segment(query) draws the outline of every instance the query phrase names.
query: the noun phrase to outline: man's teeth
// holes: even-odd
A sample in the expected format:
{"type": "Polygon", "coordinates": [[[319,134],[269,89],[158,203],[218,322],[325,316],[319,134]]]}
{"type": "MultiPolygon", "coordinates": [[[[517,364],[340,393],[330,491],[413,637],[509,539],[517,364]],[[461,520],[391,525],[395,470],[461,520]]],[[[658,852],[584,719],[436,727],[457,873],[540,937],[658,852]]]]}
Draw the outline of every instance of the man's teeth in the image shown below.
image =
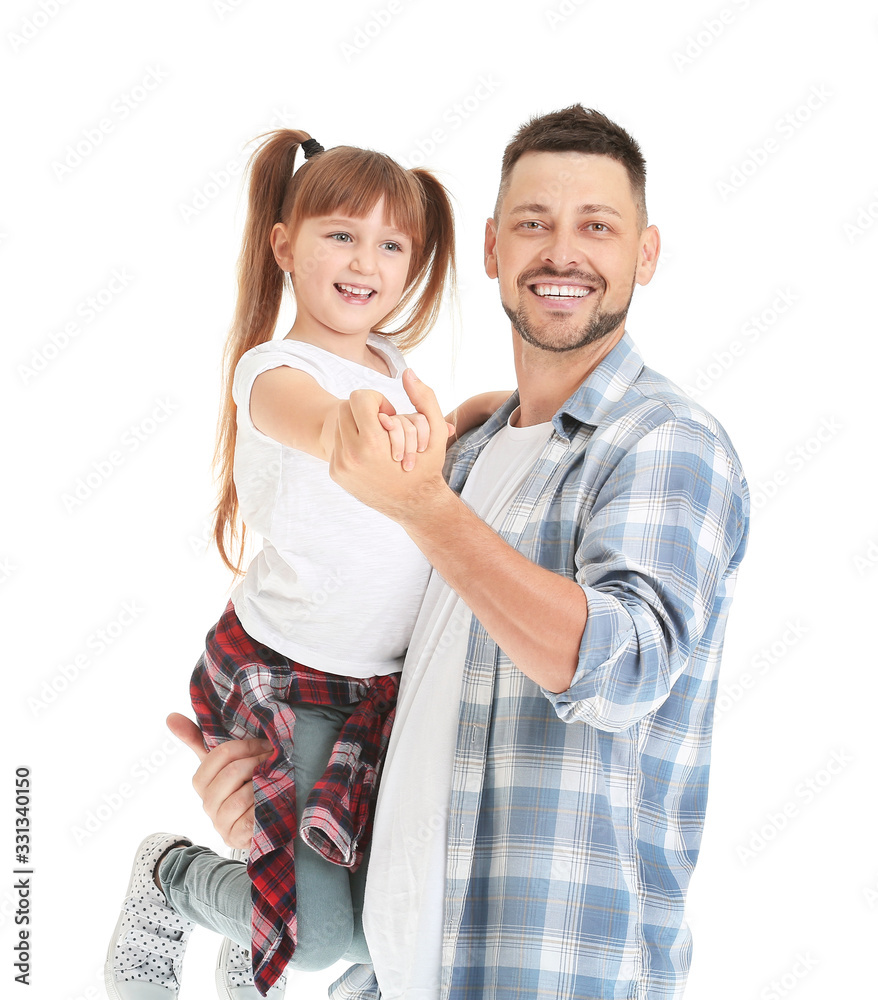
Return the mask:
{"type": "Polygon", "coordinates": [[[349,294],[367,297],[372,294],[373,289],[364,288],[360,288],[340,283],[336,286],[341,290],[349,294]]]}
{"type": "Polygon", "coordinates": [[[592,290],[588,287],[576,285],[562,285],[537,284],[532,287],[537,295],[545,297],[584,297],[592,290]]]}

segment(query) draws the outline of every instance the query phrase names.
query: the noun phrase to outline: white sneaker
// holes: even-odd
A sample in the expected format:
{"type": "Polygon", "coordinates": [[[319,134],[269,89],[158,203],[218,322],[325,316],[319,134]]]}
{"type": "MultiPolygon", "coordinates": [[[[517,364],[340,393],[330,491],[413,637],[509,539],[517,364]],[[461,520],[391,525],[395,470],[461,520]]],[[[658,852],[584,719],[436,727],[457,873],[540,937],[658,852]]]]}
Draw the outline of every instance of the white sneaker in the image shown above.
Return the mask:
{"type": "MultiPolygon", "coordinates": [[[[254,983],[250,952],[242,948],[235,942],[228,938],[224,938],[219,951],[215,971],[215,981],[218,997],[222,1000],[263,1000],[254,983]]],[[[282,975],[270,989],[267,995],[268,1000],[280,1000],[284,997],[286,981],[282,975]]],[[[234,860],[245,861],[248,856],[248,851],[233,848],[229,856],[234,860]]]]}
{"type": "Polygon", "coordinates": [[[175,834],[158,833],[145,838],[138,848],[121,913],[108,948],[105,966],[105,987],[110,1000],[176,1000],[180,986],[182,961],[187,941],[194,924],[176,913],[167,903],[163,894],[154,882],[154,873],[158,860],[171,846],[192,844],[187,838],[175,834]]]}
{"type": "MultiPolygon", "coordinates": [[[[228,938],[224,938],[218,955],[215,976],[217,994],[220,1000],[264,1000],[254,984],[250,953],[228,938]]],[[[285,977],[281,976],[270,989],[267,995],[268,1000],[280,1000],[284,997],[286,984],[285,977]]]]}

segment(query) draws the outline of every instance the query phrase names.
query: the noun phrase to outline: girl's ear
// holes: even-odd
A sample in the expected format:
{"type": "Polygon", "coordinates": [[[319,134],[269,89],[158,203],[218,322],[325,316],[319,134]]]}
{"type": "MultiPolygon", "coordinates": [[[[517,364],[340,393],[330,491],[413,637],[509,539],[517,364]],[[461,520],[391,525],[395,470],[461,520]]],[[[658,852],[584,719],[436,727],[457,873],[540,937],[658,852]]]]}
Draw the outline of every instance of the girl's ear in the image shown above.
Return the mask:
{"type": "Polygon", "coordinates": [[[286,225],[282,223],[276,223],[271,232],[270,241],[275,258],[280,268],[287,272],[292,272],[293,268],[292,243],[289,232],[286,225]]]}

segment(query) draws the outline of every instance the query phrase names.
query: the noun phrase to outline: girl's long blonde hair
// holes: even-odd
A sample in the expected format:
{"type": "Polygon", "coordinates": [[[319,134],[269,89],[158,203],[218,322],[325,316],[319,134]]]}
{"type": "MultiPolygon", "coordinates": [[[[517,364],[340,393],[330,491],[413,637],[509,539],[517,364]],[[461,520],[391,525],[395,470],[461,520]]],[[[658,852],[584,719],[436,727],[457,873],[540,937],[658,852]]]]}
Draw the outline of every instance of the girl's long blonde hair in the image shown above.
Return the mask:
{"type": "Polygon", "coordinates": [[[220,490],[214,516],[213,537],[224,563],[236,575],[242,572],[246,529],[239,519],[239,505],[233,478],[237,410],[232,393],[234,371],[244,353],[273,337],[285,286],[292,292],[292,280],[276,263],[269,239],[275,223],[287,223],[294,234],[301,220],[340,212],[353,217],[366,217],[383,196],[386,210],[393,224],[413,240],[412,257],[406,288],[398,305],[380,322],[377,332],[390,337],[401,350],[411,349],[423,339],[436,320],[446,284],[455,285],[453,214],[447,191],[431,173],[422,169],[406,170],[385,154],[344,145],[316,154],[294,172],[296,151],[310,136],[305,131],[286,129],[268,133],[251,158],[248,209],[237,272],[238,293],[235,314],[224,349],[223,370],[224,396],[219,420],[214,463],[220,490]],[[386,329],[397,321],[397,329],[386,329]]]}

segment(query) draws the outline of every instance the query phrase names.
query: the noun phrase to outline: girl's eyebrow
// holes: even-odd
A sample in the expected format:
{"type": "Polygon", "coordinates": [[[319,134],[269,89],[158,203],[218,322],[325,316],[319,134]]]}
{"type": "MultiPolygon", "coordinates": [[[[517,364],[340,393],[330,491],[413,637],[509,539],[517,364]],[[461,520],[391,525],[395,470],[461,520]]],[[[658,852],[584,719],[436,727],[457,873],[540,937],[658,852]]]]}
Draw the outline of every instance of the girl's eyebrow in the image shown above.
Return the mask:
{"type": "MultiPolygon", "coordinates": [[[[318,217],[319,223],[323,225],[333,225],[346,226],[352,223],[363,221],[361,217],[346,217],[331,216],[327,217],[318,217]]],[[[408,234],[392,225],[386,227],[382,227],[387,234],[399,236],[408,239],[412,238],[408,234]]]]}

